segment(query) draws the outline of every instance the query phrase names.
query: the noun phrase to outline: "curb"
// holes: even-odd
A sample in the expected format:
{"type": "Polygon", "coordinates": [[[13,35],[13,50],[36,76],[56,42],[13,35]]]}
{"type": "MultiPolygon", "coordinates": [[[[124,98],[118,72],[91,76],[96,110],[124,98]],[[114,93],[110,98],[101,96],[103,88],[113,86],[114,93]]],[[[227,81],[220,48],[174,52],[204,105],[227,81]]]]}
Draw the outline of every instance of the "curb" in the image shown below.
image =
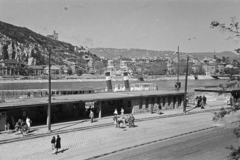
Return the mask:
{"type": "MultiPolygon", "coordinates": [[[[164,141],[167,140],[174,139],[172,138],[177,138],[183,136],[188,135],[199,132],[208,130],[218,128],[217,126],[211,126],[213,127],[209,127],[193,131],[184,133],[177,135],[169,137],[156,140],[148,142],[147,142],[140,144],[131,146],[126,148],[120,149],[110,152],[102,154],[95,156],[85,159],[86,160],[92,160],[106,156],[120,152],[125,151],[127,150],[136,148],[151,144],[164,141]]],[[[232,124],[240,122],[239,119],[238,121],[234,121],[228,124],[232,124]]]]}

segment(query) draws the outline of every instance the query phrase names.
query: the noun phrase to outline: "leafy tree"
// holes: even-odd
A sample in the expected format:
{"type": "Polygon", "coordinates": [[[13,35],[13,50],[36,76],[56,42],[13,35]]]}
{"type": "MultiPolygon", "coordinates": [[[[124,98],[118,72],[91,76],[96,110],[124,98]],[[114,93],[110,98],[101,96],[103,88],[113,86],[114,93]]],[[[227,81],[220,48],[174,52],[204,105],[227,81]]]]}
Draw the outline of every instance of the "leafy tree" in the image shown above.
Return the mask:
{"type": "Polygon", "coordinates": [[[70,68],[68,68],[67,73],[70,75],[72,75],[72,69],[70,68]]]}
{"type": "Polygon", "coordinates": [[[195,73],[195,74],[200,75],[205,75],[206,73],[206,71],[204,69],[202,64],[200,64],[197,68],[196,72],[195,73]]]}
{"type": "Polygon", "coordinates": [[[227,74],[232,75],[239,74],[239,69],[235,68],[224,68],[224,73],[227,74]]]}
{"type": "MultiPolygon", "coordinates": [[[[229,39],[233,39],[235,42],[239,41],[240,34],[239,29],[239,22],[236,21],[236,17],[232,17],[229,25],[224,24],[226,23],[221,23],[217,21],[212,21],[210,27],[212,28],[216,28],[223,32],[228,32],[230,35],[229,39]]],[[[227,115],[231,113],[237,112],[240,108],[240,104],[237,100],[239,98],[239,92],[233,91],[231,91],[232,99],[233,99],[230,108],[221,108],[221,110],[217,112],[215,112],[213,119],[215,121],[222,119],[227,115]]],[[[239,145],[236,149],[234,146],[230,146],[226,148],[229,149],[231,151],[227,158],[230,160],[236,160],[240,158],[240,147],[239,145]]],[[[222,92],[226,92],[228,90],[232,88],[239,88],[240,85],[239,80],[235,80],[227,83],[224,85],[220,85],[222,92]]],[[[234,129],[234,133],[238,139],[240,136],[240,126],[238,126],[238,127],[234,129]]],[[[234,50],[238,53],[240,53],[240,48],[234,50]]]]}

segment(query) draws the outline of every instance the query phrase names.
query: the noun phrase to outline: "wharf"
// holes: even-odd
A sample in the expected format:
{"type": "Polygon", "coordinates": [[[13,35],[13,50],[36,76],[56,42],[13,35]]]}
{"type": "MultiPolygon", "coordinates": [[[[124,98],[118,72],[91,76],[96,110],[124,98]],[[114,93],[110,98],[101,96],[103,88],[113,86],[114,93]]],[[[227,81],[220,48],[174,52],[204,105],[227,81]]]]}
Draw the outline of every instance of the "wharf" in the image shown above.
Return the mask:
{"type": "MultiPolygon", "coordinates": [[[[101,101],[106,100],[108,101],[111,100],[126,99],[137,98],[155,96],[164,96],[183,95],[184,93],[185,92],[177,91],[162,91],[154,90],[156,91],[150,90],[152,91],[139,91],[119,92],[98,93],[86,94],[82,94],[62,95],[52,96],[51,101],[52,104],[63,104],[77,102],[101,101]]],[[[48,103],[48,97],[42,97],[40,98],[30,98],[18,99],[6,102],[4,102],[0,103],[0,109],[9,108],[32,107],[34,106],[45,105],[49,104],[48,103]]]]}

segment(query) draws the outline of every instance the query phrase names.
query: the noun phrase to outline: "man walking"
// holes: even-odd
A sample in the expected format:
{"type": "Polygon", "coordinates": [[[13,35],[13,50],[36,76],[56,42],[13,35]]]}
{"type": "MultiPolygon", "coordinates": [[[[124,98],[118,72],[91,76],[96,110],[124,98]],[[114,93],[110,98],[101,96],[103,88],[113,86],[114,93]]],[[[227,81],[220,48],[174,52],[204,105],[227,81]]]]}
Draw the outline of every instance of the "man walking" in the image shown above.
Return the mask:
{"type": "Polygon", "coordinates": [[[203,97],[204,107],[206,104],[207,98],[203,95],[203,97]]]}

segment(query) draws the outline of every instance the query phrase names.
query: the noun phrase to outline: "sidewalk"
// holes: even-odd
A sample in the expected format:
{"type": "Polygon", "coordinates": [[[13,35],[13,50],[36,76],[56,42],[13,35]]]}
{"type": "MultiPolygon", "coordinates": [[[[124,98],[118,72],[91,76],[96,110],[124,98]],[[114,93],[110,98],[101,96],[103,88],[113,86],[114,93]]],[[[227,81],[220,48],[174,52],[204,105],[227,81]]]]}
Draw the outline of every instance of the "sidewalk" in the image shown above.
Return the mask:
{"type": "MultiPolygon", "coordinates": [[[[60,123],[54,124],[51,126],[52,132],[49,133],[47,130],[47,126],[46,125],[31,127],[31,132],[25,137],[21,136],[23,135],[19,133],[7,133],[6,131],[0,132],[0,144],[2,144],[12,142],[19,141],[36,138],[52,135],[60,134],[77,131],[82,130],[87,130],[106,127],[111,126],[113,126],[113,122],[112,117],[114,116],[109,116],[100,119],[96,118],[94,123],[90,123],[89,119],[75,121],[60,123]]],[[[195,108],[193,104],[188,104],[188,106],[186,110],[188,112],[184,113],[183,112],[183,108],[181,108],[170,110],[162,110],[163,114],[160,115],[156,113],[151,114],[150,112],[143,113],[137,114],[134,115],[136,120],[136,122],[146,119],[162,118],[166,118],[178,116],[182,116],[186,114],[194,114],[198,113],[215,111],[219,110],[222,106],[226,107],[226,103],[220,102],[208,102],[208,105],[203,109],[199,108],[195,108]]]]}

